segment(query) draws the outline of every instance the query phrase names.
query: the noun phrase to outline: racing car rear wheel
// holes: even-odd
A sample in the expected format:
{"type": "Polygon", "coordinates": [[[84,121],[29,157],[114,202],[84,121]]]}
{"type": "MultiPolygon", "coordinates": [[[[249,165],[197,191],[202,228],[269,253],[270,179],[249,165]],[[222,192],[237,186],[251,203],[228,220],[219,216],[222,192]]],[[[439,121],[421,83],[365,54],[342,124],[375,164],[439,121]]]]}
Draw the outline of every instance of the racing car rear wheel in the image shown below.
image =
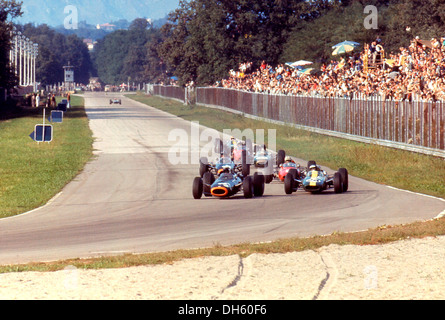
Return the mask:
{"type": "Polygon", "coordinates": [[[349,187],[348,178],[348,170],[344,168],[340,168],[339,171],[340,175],[341,173],[342,179],[343,188],[342,190],[343,192],[347,192],[349,187]]]}
{"type": "Polygon", "coordinates": [[[270,175],[266,175],[265,178],[265,182],[266,184],[270,184],[273,180],[274,179],[274,175],[272,174],[270,175]]]}
{"type": "Polygon", "coordinates": [[[285,162],[285,160],[286,154],[284,150],[279,150],[277,154],[277,166],[279,166],[285,162]]]}
{"type": "Polygon", "coordinates": [[[223,143],[221,139],[217,138],[215,141],[215,153],[218,153],[216,154],[221,155],[224,151],[224,147],[223,143]]]}
{"type": "Polygon", "coordinates": [[[200,177],[196,177],[194,180],[193,185],[193,195],[194,199],[200,199],[202,198],[203,190],[203,181],[200,177]]]}
{"type": "Polygon", "coordinates": [[[254,164],[254,160],[253,153],[254,155],[253,145],[252,141],[250,139],[246,139],[245,146],[246,144],[246,160],[248,164],[254,164]]]}
{"type": "Polygon", "coordinates": [[[203,177],[203,192],[206,197],[211,197],[211,185],[215,182],[215,178],[213,174],[210,172],[206,172],[203,177]]]}
{"type": "Polygon", "coordinates": [[[334,183],[334,190],[336,194],[341,193],[343,192],[343,188],[342,177],[340,173],[341,172],[336,172],[334,176],[333,185],[334,183]]]}
{"type": "Polygon", "coordinates": [[[208,170],[208,159],[205,157],[204,157],[200,159],[200,167],[199,172],[201,177],[205,176],[204,175],[208,170]]]}
{"type": "Polygon", "coordinates": [[[265,179],[264,175],[258,172],[256,172],[253,177],[254,193],[255,197],[261,197],[264,195],[265,185],[265,179]]]}
{"type": "Polygon", "coordinates": [[[243,189],[244,197],[248,199],[253,198],[254,192],[254,186],[252,178],[249,176],[248,176],[244,179],[243,184],[243,189]]]}
{"type": "Polygon", "coordinates": [[[247,154],[246,150],[243,150],[242,153],[242,174],[245,178],[246,177],[249,175],[250,175],[250,165],[247,161],[247,154]]]}

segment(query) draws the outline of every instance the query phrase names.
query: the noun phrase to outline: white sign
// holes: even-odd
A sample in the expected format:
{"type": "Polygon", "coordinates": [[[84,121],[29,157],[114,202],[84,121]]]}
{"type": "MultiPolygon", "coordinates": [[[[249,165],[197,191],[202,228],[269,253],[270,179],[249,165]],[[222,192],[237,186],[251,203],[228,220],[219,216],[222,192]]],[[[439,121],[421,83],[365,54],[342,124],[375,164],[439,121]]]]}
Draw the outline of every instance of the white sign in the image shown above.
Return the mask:
{"type": "Polygon", "coordinates": [[[74,71],[68,70],[66,70],[65,73],[65,82],[74,82],[74,71]]]}

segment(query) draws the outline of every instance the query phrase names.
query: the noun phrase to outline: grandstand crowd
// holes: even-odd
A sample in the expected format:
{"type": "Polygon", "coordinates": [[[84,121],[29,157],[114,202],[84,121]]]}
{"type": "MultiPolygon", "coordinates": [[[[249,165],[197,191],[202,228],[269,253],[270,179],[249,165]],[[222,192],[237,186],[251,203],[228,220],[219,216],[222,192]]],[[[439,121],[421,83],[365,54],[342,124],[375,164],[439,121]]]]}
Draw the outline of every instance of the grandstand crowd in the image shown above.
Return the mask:
{"type": "Polygon", "coordinates": [[[409,47],[401,48],[397,53],[385,55],[382,51],[376,59],[374,48],[377,42],[364,47],[361,53],[350,53],[339,61],[332,60],[329,64],[323,64],[320,69],[304,73],[287,65],[280,65],[273,67],[264,62],[257,70],[252,70],[252,64],[248,63],[242,64],[237,71],[232,70],[228,78],[218,82],[215,86],[238,89],[251,92],[290,95],[304,95],[330,97],[360,98],[377,97],[399,101],[406,100],[435,101],[440,100],[445,101],[445,38],[438,39],[434,38],[429,41],[424,41],[417,38],[412,40],[409,47]]]}

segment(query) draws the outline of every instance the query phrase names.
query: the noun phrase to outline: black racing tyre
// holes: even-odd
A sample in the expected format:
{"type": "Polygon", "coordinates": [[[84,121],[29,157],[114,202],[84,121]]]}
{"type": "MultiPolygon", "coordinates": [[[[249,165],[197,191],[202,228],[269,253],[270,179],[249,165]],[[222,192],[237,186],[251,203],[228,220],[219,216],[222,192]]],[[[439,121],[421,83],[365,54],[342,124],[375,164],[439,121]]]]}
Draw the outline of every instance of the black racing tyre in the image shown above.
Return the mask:
{"type": "Polygon", "coordinates": [[[249,176],[248,176],[244,179],[243,184],[243,190],[244,196],[246,199],[250,199],[253,198],[254,192],[254,187],[252,178],[249,176]]]}
{"type": "Polygon", "coordinates": [[[342,190],[343,192],[347,192],[349,187],[349,183],[348,170],[344,168],[340,168],[339,171],[340,175],[341,173],[342,179],[343,188],[342,190]]]}
{"type": "Polygon", "coordinates": [[[206,172],[203,177],[203,192],[206,197],[210,197],[211,195],[211,185],[215,182],[215,178],[213,174],[210,172],[206,172]]]}
{"type": "Polygon", "coordinates": [[[285,162],[285,160],[286,154],[284,150],[279,150],[277,154],[277,166],[279,166],[285,162]]]}
{"type": "Polygon", "coordinates": [[[247,158],[246,158],[247,163],[253,165],[254,163],[254,153],[253,144],[251,140],[249,139],[247,139],[245,143],[246,143],[246,148],[247,154],[246,152],[247,158]]]}
{"type": "Polygon", "coordinates": [[[205,176],[204,175],[208,170],[208,159],[205,157],[204,157],[200,159],[200,167],[199,172],[201,177],[205,176]]]}
{"type": "Polygon", "coordinates": [[[295,181],[294,180],[293,175],[289,174],[287,174],[284,181],[284,185],[285,193],[288,195],[292,194],[294,191],[294,185],[295,181]]]}
{"type": "Polygon", "coordinates": [[[265,182],[266,184],[270,184],[273,180],[274,179],[274,175],[272,174],[270,175],[266,175],[265,178],[265,182]]]}
{"type": "Polygon", "coordinates": [[[258,172],[257,171],[254,175],[253,179],[254,189],[254,193],[255,197],[261,197],[264,195],[265,185],[265,179],[264,175],[258,172]]]}
{"type": "Polygon", "coordinates": [[[193,195],[194,199],[201,199],[203,194],[203,181],[200,177],[196,177],[193,182],[193,195]]]}
{"type": "Polygon", "coordinates": [[[336,172],[334,176],[333,182],[334,186],[334,192],[338,194],[343,192],[342,176],[341,176],[340,172],[336,172]]]}
{"type": "Polygon", "coordinates": [[[291,169],[289,170],[287,175],[291,175],[295,181],[296,178],[297,180],[298,174],[298,173],[297,169],[291,169]]]}
{"type": "Polygon", "coordinates": [[[218,153],[216,154],[221,155],[224,151],[224,147],[223,143],[221,139],[217,138],[215,141],[215,153],[218,153]]]}
{"type": "Polygon", "coordinates": [[[247,154],[246,150],[243,150],[242,153],[242,174],[245,178],[246,177],[249,175],[250,175],[250,165],[247,161],[247,154]]]}

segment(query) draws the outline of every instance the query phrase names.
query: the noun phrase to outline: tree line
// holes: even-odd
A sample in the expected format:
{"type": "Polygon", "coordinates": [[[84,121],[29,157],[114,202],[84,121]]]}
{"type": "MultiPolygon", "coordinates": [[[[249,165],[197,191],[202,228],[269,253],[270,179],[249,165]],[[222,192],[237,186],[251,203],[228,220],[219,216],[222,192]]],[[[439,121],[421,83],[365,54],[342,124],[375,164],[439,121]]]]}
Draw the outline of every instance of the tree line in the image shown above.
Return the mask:
{"type": "Polygon", "coordinates": [[[332,46],[347,39],[363,44],[372,42],[379,36],[388,54],[398,52],[400,47],[406,47],[415,36],[428,40],[434,37],[445,37],[445,0],[310,0],[190,0],[180,2],[178,8],[169,14],[167,23],[159,29],[139,33],[140,41],[134,41],[136,34],[132,31],[108,35],[98,46],[94,60],[100,76],[107,74],[106,79],[137,80],[152,82],[164,81],[173,75],[179,79],[180,85],[192,81],[198,85],[208,85],[227,77],[230,69],[237,70],[241,63],[250,62],[255,69],[265,60],[270,66],[305,59],[321,64],[335,58],[332,55],[332,46]],[[368,16],[364,9],[368,5],[376,7],[375,29],[366,27],[365,20],[368,16]],[[116,58],[114,65],[120,67],[113,70],[109,62],[116,58]],[[132,39],[128,42],[123,38],[132,39]]]}
{"type": "MultiPolygon", "coordinates": [[[[44,25],[40,26],[26,25],[19,28],[30,40],[39,44],[37,79],[43,83],[63,82],[62,66],[69,62],[75,67],[76,81],[86,83],[91,76],[98,76],[104,83],[117,85],[123,82],[160,82],[176,75],[181,85],[192,81],[198,85],[208,85],[227,77],[229,70],[238,68],[241,63],[250,62],[255,67],[266,61],[270,66],[303,59],[321,63],[332,60],[332,46],[345,40],[351,40],[362,44],[371,42],[379,36],[387,52],[397,52],[399,47],[406,46],[416,36],[425,39],[445,36],[445,0],[277,0],[181,0],[177,9],[171,12],[166,23],[160,28],[149,27],[145,19],[136,19],[127,30],[119,30],[108,34],[97,42],[94,52],[90,53],[81,39],[75,35],[63,35],[44,25]],[[363,9],[368,5],[373,5],[377,10],[377,29],[365,28],[364,21],[367,16],[363,9]]],[[[7,19],[20,14],[20,5],[14,0],[0,0],[0,45],[2,49],[0,58],[5,60],[8,32],[7,19]]],[[[0,70],[0,87],[12,79],[7,76],[8,70],[0,70]]]]}

